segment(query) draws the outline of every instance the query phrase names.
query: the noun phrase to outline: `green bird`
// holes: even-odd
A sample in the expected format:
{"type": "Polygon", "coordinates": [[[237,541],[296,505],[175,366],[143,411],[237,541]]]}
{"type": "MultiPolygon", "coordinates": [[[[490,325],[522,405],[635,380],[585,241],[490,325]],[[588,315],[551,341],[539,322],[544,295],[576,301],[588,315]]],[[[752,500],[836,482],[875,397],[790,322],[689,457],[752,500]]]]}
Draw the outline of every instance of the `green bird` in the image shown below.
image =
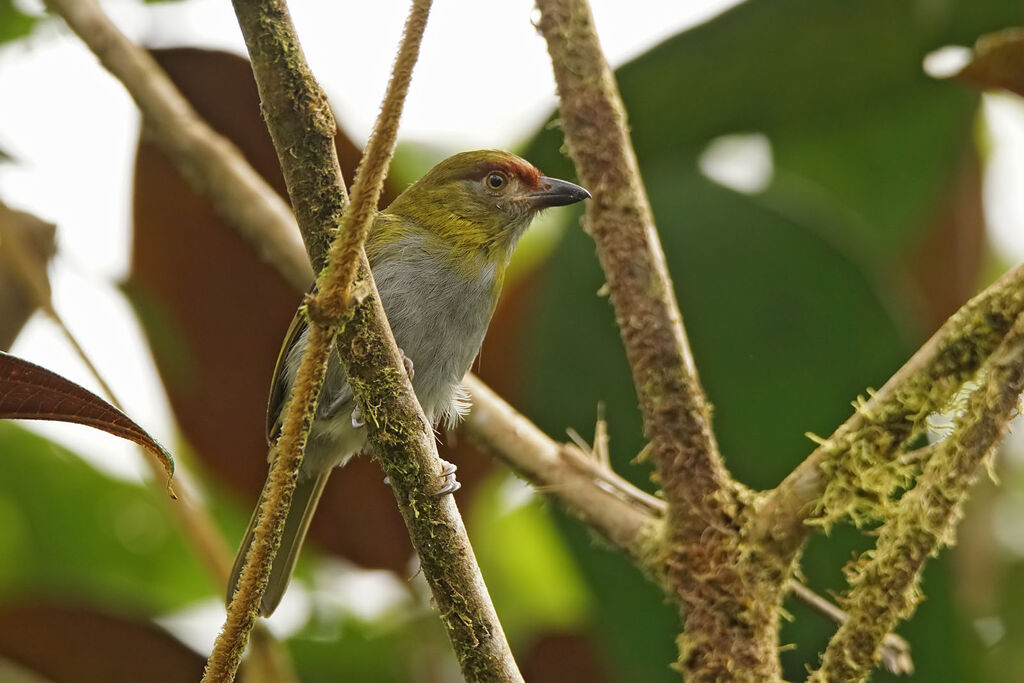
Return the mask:
{"type": "MultiPolygon", "coordinates": [[[[439,163],[376,216],[365,247],[382,303],[398,346],[402,349],[416,395],[430,423],[454,424],[467,412],[470,404],[461,384],[481,346],[499,296],[506,268],[521,236],[541,209],[572,204],[590,197],[588,191],[572,183],[544,176],[523,158],[500,150],[461,152],[439,163]]],[[[317,504],[332,470],[343,465],[364,447],[367,435],[338,355],[332,353],[281,542],[261,605],[261,615],[270,616],[283,596],[317,504]]],[[[272,380],[267,417],[267,434],[272,460],[285,404],[307,342],[308,326],[303,316],[297,313],[286,335],[272,380]]],[[[234,593],[257,520],[258,506],[236,557],[228,592],[228,602],[234,593]]],[[[458,489],[453,466],[447,466],[441,495],[458,489]]]]}

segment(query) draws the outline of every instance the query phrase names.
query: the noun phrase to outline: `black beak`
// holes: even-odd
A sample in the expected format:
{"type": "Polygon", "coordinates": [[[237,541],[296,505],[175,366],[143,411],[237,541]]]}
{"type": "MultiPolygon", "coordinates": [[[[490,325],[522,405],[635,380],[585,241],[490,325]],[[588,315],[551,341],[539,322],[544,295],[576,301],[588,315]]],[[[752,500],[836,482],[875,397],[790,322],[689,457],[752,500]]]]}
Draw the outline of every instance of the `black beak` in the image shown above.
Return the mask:
{"type": "Polygon", "coordinates": [[[530,202],[537,209],[569,205],[590,198],[591,194],[585,189],[567,181],[541,176],[538,182],[538,189],[530,194],[530,202]]]}

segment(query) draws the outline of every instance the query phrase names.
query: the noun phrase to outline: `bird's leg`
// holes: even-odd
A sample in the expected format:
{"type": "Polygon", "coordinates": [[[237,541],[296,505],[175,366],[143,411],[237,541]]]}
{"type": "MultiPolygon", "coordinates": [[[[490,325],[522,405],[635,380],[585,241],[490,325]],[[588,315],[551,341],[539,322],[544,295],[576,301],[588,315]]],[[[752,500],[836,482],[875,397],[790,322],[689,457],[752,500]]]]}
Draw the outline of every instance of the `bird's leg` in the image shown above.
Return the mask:
{"type": "MultiPolygon", "coordinates": [[[[461,483],[456,479],[455,474],[457,469],[456,465],[443,459],[440,459],[442,466],[441,478],[443,486],[433,494],[437,497],[453,493],[461,488],[461,483]]],[[[389,477],[385,477],[384,482],[387,485],[391,485],[389,477]]]]}
{"type": "Polygon", "coordinates": [[[399,352],[401,357],[406,371],[411,383],[414,379],[415,374],[413,361],[406,355],[403,349],[399,348],[399,352]]]}
{"type": "Polygon", "coordinates": [[[453,493],[461,488],[461,484],[456,478],[455,474],[457,469],[456,465],[441,458],[442,470],[441,475],[443,486],[433,495],[440,496],[453,493]]]}

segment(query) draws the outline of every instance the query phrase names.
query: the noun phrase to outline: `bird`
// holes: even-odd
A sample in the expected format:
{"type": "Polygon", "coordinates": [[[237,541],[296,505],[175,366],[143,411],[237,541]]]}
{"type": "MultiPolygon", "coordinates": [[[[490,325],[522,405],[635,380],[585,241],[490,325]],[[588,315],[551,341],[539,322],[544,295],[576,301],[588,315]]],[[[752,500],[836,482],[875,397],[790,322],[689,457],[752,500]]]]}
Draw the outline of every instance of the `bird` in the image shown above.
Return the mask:
{"type": "MultiPolygon", "coordinates": [[[[375,216],[364,247],[384,310],[428,423],[452,426],[469,411],[469,398],[460,384],[478,353],[498,301],[506,269],[520,239],[538,213],[544,209],[577,203],[591,197],[586,189],[568,181],[548,177],[519,156],[498,149],[460,152],[438,163],[375,216]]],[[[366,429],[336,350],[331,355],[280,544],[260,606],[260,616],[270,616],[282,599],[319,500],[330,474],[362,450],[366,441],[366,429]]],[[[272,379],[267,414],[268,461],[275,457],[274,444],[280,432],[285,404],[307,343],[309,326],[300,306],[286,334],[272,379]]],[[[232,600],[259,516],[258,504],[237,554],[228,586],[227,603],[232,600]]],[[[446,462],[439,496],[458,489],[453,465],[446,462]]]]}

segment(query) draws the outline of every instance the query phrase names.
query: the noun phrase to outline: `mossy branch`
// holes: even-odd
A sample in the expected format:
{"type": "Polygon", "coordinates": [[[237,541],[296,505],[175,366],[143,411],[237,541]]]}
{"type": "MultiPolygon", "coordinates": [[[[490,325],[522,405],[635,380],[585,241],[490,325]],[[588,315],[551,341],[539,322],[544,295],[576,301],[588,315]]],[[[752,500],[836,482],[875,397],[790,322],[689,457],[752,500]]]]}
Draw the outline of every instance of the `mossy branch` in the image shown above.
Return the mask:
{"type": "Polygon", "coordinates": [[[356,178],[352,201],[348,205],[333,145],[327,144],[323,133],[335,127],[324,97],[307,68],[283,0],[235,0],[235,7],[251,56],[263,106],[296,213],[314,263],[323,262],[322,241],[314,235],[341,227],[332,243],[314,295],[307,302],[311,332],[288,406],[253,544],[229,609],[229,618],[207,669],[207,680],[231,680],[265,586],[292,493],[328,356],[336,343],[357,400],[366,416],[370,445],[388,475],[466,679],[470,681],[522,681],[484,585],[453,498],[434,496],[441,471],[431,430],[416,400],[380,304],[362,249],[396,139],[398,122],[431,4],[429,0],[414,0],[382,109],[356,178]],[[357,269],[365,279],[367,296],[353,297],[357,269]]]}
{"type": "Polygon", "coordinates": [[[877,521],[893,515],[892,493],[907,484],[911,471],[895,456],[901,445],[922,428],[928,414],[942,410],[964,382],[971,377],[1003,340],[1011,326],[1024,309],[1024,263],[1010,271],[962,307],[932,336],[896,374],[771,492],[761,502],[755,533],[773,542],[779,551],[794,557],[811,529],[806,522],[827,526],[843,518],[859,521],[877,521]]]}
{"type": "Polygon", "coordinates": [[[920,574],[927,559],[952,540],[966,494],[994,448],[1007,430],[1009,422],[1018,414],[1020,397],[1024,390],[1024,315],[1019,315],[1014,325],[981,368],[979,386],[970,396],[952,434],[935,449],[913,489],[901,497],[898,512],[881,527],[875,549],[846,570],[852,587],[845,601],[850,615],[831,640],[823,656],[821,666],[809,679],[813,683],[866,680],[877,660],[877,651],[884,636],[899,620],[909,618],[918,602],[920,574]]]}
{"type": "Polygon", "coordinates": [[[710,410],[699,381],[666,263],[629,134],[625,111],[612,71],[603,54],[587,0],[538,0],[539,28],[548,45],[558,89],[560,114],[567,147],[581,181],[594,194],[586,209],[585,228],[594,239],[631,369],[654,461],[664,490],[674,534],[699,535],[709,526],[728,524],[733,512],[732,481],[721,460],[711,427],[710,410]]]}
{"type": "Polygon", "coordinates": [[[546,40],[558,89],[561,121],[568,150],[583,184],[594,194],[585,217],[585,227],[594,240],[633,377],[653,462],[669,509],[660,550],[670,596],[679,603],[685,627],[679,638],[679,668],[688,680],[779,680],[781,669],[778,656],[779,617],[787,576],[786,564],[760,546],[744,543],[739,532],[751,495],[731,478],[720,456],[711,426],[710,407],[701,388],[629,134],[624,107],[611,69],[603,55],[587,0],[536,0],[540,14],[539,29],[546,40]]]}

